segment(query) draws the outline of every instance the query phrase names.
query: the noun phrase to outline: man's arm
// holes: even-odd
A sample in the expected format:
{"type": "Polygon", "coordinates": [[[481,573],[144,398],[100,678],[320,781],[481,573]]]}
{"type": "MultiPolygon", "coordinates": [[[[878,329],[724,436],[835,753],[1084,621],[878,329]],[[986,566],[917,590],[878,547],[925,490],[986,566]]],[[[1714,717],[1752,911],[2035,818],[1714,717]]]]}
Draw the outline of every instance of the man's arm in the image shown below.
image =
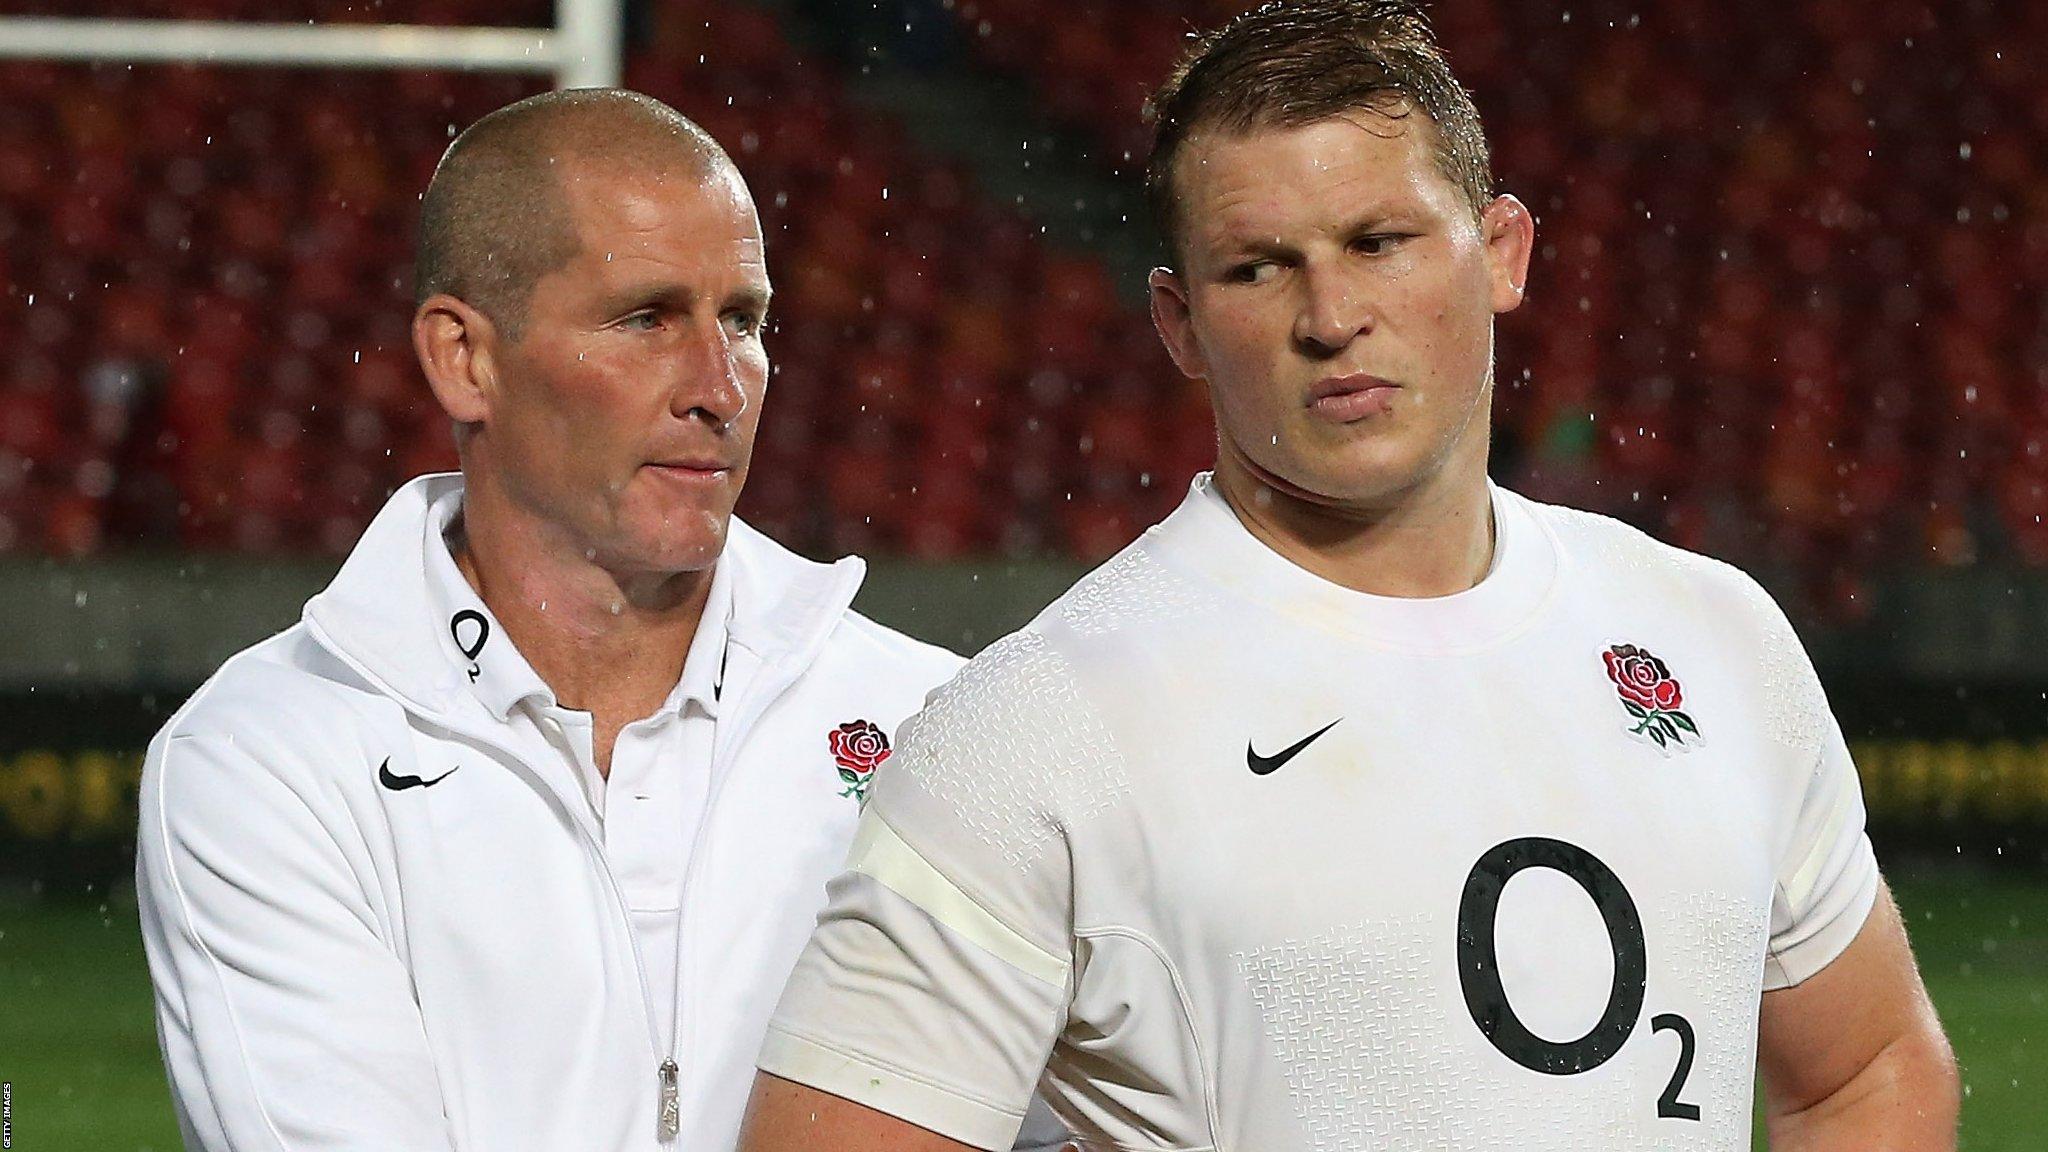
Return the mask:
{"type": "Polygon", "coordinates": [[[843,873],[827,886],[827,904],[778,1004],[757,1065],[764,1072],[744,1146],[754,1149],[901,1147],[919,1149],[1045,1147],[1058,1142],[1057,1123],[1034,1125],[1033,1090],[1067,1021],[1075,970],[1073,946],[1072,837],[1101,817],[1099,791],[1115,792],[1123,770],[1115,745],[1073,682],[1071,667],[1042,637],[1026,630],[983,651],[906,729],[901,747],[875,778],[843,873]]]}
{"type": "Polygon", "coordinates": [[[451,1142],[438,1080],[407,973],[377,932],[378,916],[359,879],[370,869],[359,842],[336,836],[294,788],[267,767],[263,733],[233,737],[165,735],[152,750],[143,780],[138,837],[138,894],[167,1072],[188,1148],[209,1152],[449,1152],[451,1142]]]}
{"type": "Polygon", "coordinates": [[[1806,982],[1763,995],[1759,1034],[1759,1069],[1763,1080],[1770,1147],[1779,1152],[1949,1152],[1955,1147],[1960,1094],[1956,1063],[1914,963],[1901,919],[1887,889],[1880,887],[1876,904],[1850,947],[1806,982]]]}
{"type": "Polygon", "coordinates": [[[764,1072],[757,1075],[741,1133],[739,1152],[975,1152],[972,1145],[957,1142],[889,1114],[764,1072]]]}

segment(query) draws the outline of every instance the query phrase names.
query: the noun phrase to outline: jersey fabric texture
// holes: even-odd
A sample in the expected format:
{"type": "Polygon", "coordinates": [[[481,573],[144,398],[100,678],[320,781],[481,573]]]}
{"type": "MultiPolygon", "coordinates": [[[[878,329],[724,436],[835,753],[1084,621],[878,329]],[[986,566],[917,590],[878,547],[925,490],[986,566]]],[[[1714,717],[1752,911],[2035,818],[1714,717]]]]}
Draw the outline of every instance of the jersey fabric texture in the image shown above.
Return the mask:
{"type": "Polygon", "coordinates": [[[1251,536],[1204,476],[1179,510],[1017,632],[978,656],[915,721],[865,811],[851,856],[770,1026],[761,1067],[986,1149],[1007,1146],[1035,1084],[1090,1149],[1286,1149],[1748,1150],[1759,995],[1807,979],[1847,947],[1871,908],[1878,883],[1853,766],[1801,644],[1768,595],[1734,568],[1657,543],[1619,522],[1494,491],[1495,567],[1474,589],[1440,599],[1385,599],[1345,590],[1294,566],[1251,536]]]}
{"type": "MultiPolygon", "coordinates": [[[[221,1152],[724,1149],[733,1146],[766,1021],[847,850],[857,816],[828,737],[837,726],[862,719],[890,732],[960,665],[957,656],[874,625],[848,608],[865,570],[857,558],[822,566],[792,555],[735,519],[717,569],[729,595],[729,646],[706,763],[686,766],[709,782],[691,830],[674,829],[680,915],[672,989],[656,997],[629,912],[634,877],[615,873],[596,806],[545,720],[553,702],[479,599],[435,566],[453,569],[442,533],[461,498],[460,478],[440,475],[409,483],[381,511],[330,587],[310,602],[301,623],[233,658],[165,725],[146,756],[140,803],[138,886],[162,1047],[186,1145],[221,1152]],[[671,1054],[679,1065],[680,1141],[658,1140],[659,1063],[671,1054]]],[[[702,678],[687,676],[669,705],[680,710],[702,678]]],[[[615,790],[609,820],[626,818],[615,790]]]]}

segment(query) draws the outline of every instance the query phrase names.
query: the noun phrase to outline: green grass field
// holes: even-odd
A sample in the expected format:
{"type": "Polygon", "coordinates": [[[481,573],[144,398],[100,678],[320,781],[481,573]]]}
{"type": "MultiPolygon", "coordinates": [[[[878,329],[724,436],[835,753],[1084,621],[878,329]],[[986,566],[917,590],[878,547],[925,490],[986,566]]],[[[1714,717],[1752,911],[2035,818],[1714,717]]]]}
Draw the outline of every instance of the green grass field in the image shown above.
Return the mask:
{"type": "MultiPolygon", "coordinates": [[[[0,1078],[13,1082],[14,1148],[29,1152],[169,1152],[179,1148],[153,1032],[147,978],[131,899],[100,906],[77,900],[37,900],[0,897],[0,1078]]],[[[1912,928],[1926,978],[1962,1061],[1966,1086],[1962,1147],[1970,1152],[2037,1152],[2048,1129],[2048,880],[1997,872],[1895,868],[1893,882],[1912,928]]]]}

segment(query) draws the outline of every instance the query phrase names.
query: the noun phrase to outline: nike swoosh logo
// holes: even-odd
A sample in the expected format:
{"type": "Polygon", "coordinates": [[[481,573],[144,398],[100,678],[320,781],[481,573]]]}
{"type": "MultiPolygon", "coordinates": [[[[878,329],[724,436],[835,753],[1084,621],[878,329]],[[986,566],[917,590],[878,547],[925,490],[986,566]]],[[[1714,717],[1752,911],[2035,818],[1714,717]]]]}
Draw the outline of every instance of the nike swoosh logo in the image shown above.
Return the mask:
{"type": "Polygon", "coordinates": [[[388,756],[380,766],[378,776],[380,783],[389,790],[397,791],[415,787],[424,787],[431,786],[445,779],[460,767],[452,768],[447,772],[430,780],[413,775],[404,775],[394,774],[389,767],[388,756]]]}
{"type": "Polygon", "coordinates": [[[1340,717],[1273,756],[1263,756],[1257,753],[1249,741],[1247,747],[1247,761],[1249,769],[1256,775],[1265,776],[1275,771],[1297,755],[1341,721],[1340,717]]]}

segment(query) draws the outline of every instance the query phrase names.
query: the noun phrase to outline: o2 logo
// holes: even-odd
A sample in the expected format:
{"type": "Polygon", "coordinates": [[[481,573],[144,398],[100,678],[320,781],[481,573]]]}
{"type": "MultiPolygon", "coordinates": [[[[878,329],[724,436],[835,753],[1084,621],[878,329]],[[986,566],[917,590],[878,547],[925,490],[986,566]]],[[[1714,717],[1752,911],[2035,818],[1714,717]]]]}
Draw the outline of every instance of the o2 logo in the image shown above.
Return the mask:
{"type": "Polygon", "coordinates": [[[455,613],[450,620],[450,633],[458,648],[471,662],[467,671],[470,682],[475,683],[480,675],[480,665],[476,662],[489,637],[490,627],[488,620],[480,613],[472,609],[464,609],[455,613]],[[465,641],[462,627],[465,623],[474,624],[472,639],[465,641]]]}
{"type": "MultiPolygon", "coordinates": [[[[1617,875],[1589,851],[1569,843],[1539,836],[1505,841],[1481,856],[1467,877],[1458,913],[1458,959],[1463,996],[1474,1022],[1498,1051],[1533,1072],[1563,1076],[1592,1071],[1615,1055],[1631,1035],[1643,1009],[1647,970],[1644,931],[1634,901],[1617,875]],[[1534,1035],[1520,1020],[1508,1000],[1499,973],[1495,928],[1500,897],[1509,879],[1529,868],[1549,868],[1570,877],[1592,898],[1606,926],[1613,957],[1613,978],[1605,1010],[1589,1032],[1575,1040],[1557,1043],[1534,1035]]],[[[1700,1107],[1679,1100],[1694,1059],[1695,1035],[1691,1024],[1681,1015],[1665,1013],[1652,1018],[1653,1032],[1676,1031],[1682,1044],[1679,1060],[1658,1105],[1658,1117],[1700,1121],[1700,1107]]]]}

